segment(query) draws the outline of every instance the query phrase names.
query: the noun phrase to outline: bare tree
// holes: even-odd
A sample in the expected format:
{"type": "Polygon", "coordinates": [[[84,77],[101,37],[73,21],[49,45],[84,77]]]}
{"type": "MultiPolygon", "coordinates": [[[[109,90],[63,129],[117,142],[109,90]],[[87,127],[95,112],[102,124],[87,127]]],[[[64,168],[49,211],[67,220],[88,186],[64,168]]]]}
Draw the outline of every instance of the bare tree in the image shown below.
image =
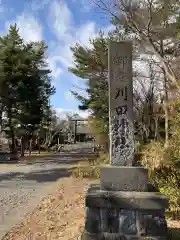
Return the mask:
{"type": "Polygon", "coordinates": [[[160,100],[158,96],[158,93],[163,90],[161,89],[160,89],[162,84],[158,81],[160,73],[155,66],[155,65],[152,59],[143,59],[144,64],[143,65],[147,74],[143,73],[143,70],[138,66],[137,74],[134,77],[134,89],[133,87],[134,95],[134,109],[136,125],[137,130],[138,134],[141,138],[141,140],[146,142],[149,139],[157,139],[159,135],[158,132],[159,118],[159,114],[157,114],[157,106],[161,107],[160,106],[160,100]]]}
{"type": "Polygon", "coordinates": [[[122,32],[125,33],[126,38],[132,39],[135,46],[138,54],[147,54],[153,56],[157,63],[160,67],[163,75],[164,99],[165,125],[165,147],[168,146],[168,121],[169,123],[168,111],[169,89],[179,89],[179,77],[177,73],[179,71],[174,71],[173,66],[173,61],[179,57],[179,51],[178,51],[180,42],[177,36],[178,15],[180,0],[145,0],[141,1],[127,0],[113,0],[109,1],[103,0],[94,0],[97,6],[101,8],[105,12],[111,15],[113,24],[116,26],[115,34],[122,36],[122,32]]]}

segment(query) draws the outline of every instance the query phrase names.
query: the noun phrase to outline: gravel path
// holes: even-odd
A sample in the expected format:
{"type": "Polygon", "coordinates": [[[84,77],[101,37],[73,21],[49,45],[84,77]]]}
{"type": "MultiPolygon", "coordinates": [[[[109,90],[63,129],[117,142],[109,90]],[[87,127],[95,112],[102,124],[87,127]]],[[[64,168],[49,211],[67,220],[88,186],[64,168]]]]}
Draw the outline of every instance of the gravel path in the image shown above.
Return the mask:
{"type": "Polygon", "coordinates": [[[18,164],[14,166],[9,165],[9,168],[2,170],[0,174],[0,240],[4,235],[4,234],[12,228],[14,224],[18,223],[27,213],[32,211],[43,197],[47,196],[54,189],[54,185],[56,181],[63,177],[69,177],[71,173],[71,169],[76,160],[81,158],[85,155],[73,154],[64,154],[63,153],[50,156],[44,158],[30,163],[18,164]]]}

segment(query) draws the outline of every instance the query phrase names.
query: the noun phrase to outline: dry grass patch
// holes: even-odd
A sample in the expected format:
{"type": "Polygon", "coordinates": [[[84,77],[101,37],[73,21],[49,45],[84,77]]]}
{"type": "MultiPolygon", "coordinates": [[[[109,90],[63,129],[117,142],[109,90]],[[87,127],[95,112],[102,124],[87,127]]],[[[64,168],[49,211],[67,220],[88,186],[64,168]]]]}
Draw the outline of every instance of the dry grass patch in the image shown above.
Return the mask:
{"type": "Polygon", "coordinates": [[[107,164],[109,162],[109,158],[107,153],[100,153],[100,156],[97,157],[93,159],[89,159],[87,158],[82,160],[78,162],[78,166],[73,170],[72,176],[78,178],[82,178],[99,179],[100,177],[100,170],[101,164],[107,164]]]}
{"type": "Polygon", "coordinates": [[[72,175],[73,177],[82,179],[85,178],[95,179],[99,179],[100,175],[100,167],[94,166],[79,166],[77,167],[73,170],[72,175]]]}
{"type": "Polygon", "coordinates": [[[98,160],[92,160],[84,159],[79,161],[77,166],[76,166],[72,172],[72,176],[76,178],[80,178],[81,179],[86,178],[99,179],[100,175],[100,164],[96,161],[98,160]]]}

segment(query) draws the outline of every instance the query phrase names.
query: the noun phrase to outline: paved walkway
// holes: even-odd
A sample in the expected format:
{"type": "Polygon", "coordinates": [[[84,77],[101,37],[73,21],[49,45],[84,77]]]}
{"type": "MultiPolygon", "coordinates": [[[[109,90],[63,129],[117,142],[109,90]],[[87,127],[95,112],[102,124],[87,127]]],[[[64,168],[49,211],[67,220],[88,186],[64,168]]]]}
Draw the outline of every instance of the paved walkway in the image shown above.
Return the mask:
{"type": "Polygon", "coordinates": [[[14,166],[9,165],[9,168],[3,168],[0,174],[0,240],[5,233],[11,229],[13,225],[19,222],[27,213],[32,211],[38,203],[40,199],[48,195],[53,189],[54,183],[59,179],[63,177],[67,177],[71,175],[72,164],[75,164],[80,158],[84,157],[84,154],[72,153],[60,153],[55,155],[46,157],[36,161],[31,161],[30,163],[18,164],[14,166]]]}

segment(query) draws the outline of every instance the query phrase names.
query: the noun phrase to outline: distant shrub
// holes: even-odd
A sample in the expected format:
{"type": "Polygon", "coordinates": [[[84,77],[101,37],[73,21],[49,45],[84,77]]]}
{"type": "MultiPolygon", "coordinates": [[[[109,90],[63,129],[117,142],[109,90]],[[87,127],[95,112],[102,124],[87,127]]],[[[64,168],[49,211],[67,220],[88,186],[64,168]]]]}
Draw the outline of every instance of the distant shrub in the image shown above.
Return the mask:
{"type": "Polygon", "coordinates": [[[151,183],[160,190],[160,192],[166,195],[169,199],[169,209],[167,209],[167,212],[171,213],[174,218],[179,216],[180,210],[180,170],[179,157],[178,159],[179,153],[179,149],[180,145],[176,145],[172,137],[168,148],[164,149],[163,144],[159,142],[152,142],[144,147],[142,151],[143,152],[143,156],[141,160],[142,165],[148,168],[149,172],[149,178],[151,183]]]}
{"type": "Polygon", "coordinates": [[[180,169],[172,166],[163,166],[151,172],[150,179],[151,183],[159,189],[161,193],[165,194],[169,199],[169,209],[167,209],[167,212],[171,213],[171,214],[174,218],[179,216],[180,210],[180,169]]]}
{"type": "Polygon", "coordinates": [[[141,161],[142,164],[150,170],[152,170],[159,167],[160,166],[164,164],[164,150],[163,145],[159,142],[152,141],[152,142],[145,146],[144,147],[142,150],[143,155],[141,161]]]}

